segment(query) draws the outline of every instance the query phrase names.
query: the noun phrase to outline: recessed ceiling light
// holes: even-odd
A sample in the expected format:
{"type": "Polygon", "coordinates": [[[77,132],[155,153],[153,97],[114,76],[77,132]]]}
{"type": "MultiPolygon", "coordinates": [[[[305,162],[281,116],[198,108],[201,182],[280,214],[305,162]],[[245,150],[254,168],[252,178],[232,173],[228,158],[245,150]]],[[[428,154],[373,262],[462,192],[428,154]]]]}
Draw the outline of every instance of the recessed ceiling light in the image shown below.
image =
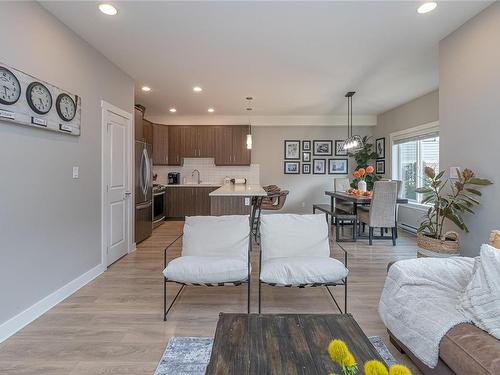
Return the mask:
{"type": "Polygon", "coordinates": [[[196,92],[201,92],[202,90],[202,88],[198,86],[194,86],[196,87],[193,87],[193,91],[196,92]]]}
{"type": "Polygon", "coordinates": [[[172,113],[175,113],[177,111],[176,108],[171,108],[168,110],[172,113]]]}
{"type": "Polygon", "coordinates": [[[215,111],[214,108],[209,108],[208,111],[209,113],[213,113],[215,111]]]}
{"type": "Polygon", "coordinates": [[[99,5],[99,10],[103,13],[107,15],[111,15],[112,16],[117,14],[117,10],[113,5],[105,3],[99,5]]]}
{"type": "Polygon", "coordinates": [[[421,14],[424,14],[430,12],[436,8],[437,7],[437,3],[435,2],[426,2],[424,3],[418,7],[417,12],[421,14]]]}
{"type": "Polygon", "coordinates": [[[142,91],[148,92],[151,91],[151,88],[147,86],[143,86],[142,89],[142,91]]]}

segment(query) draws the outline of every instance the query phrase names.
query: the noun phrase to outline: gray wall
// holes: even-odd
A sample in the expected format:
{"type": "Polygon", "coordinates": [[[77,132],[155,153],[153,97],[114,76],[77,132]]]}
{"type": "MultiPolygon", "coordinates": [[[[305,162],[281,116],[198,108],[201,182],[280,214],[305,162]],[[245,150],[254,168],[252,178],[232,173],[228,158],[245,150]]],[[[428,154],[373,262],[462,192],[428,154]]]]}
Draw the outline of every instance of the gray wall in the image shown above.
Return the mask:
{"type": "Polygon", "coordinates": [[[36,3],[32,2],[1,2],[0,7],[0,34],[3,34],[0,60],[32,75],[80,95],[82,99],[82,136],[74,137],[0,122],[0,242],[0,324],[19,313],[100,263],[101,222],[100,218],[101,144],[101,99],[105,100],[129,112],[133,112],[134,84],[130,78],[36,3]],[[72,165],[80,165],[80,179],[72,180],[72,165]]]}
{"type": "Polygon", "coordinates": [[[463,254],[473,256],[478,254],[480,244],[487,242],[490,229],[500,229],[500,177],[498,165],[500,158],[499,144],[500,134],[500,3],[496,2],[440,42],[440,125],[441,139],[440,150],[442,166],[446,168],[455,166],[472,168],[478,175],[495,180],[495,185],[483,189],[482,206],[476,210],[476,215],[467,217],[466,222],[470,230],[470,234],[461,234],[461,249],[463,254]]]}
{"type": "MultiPolygon", "coordinates": [[[[346,127],[332,126],[328,127],[308,126],[292,126],[288,127],[278,126],[259,126],[252,128],[253,138],[252,163],[260,164],[260,181],[262,185],[274,184],[290,191],[283,212],[298,213],[311,213],[313,203],[328,203],[329,199],[324,194],[324,190],[333,190],[333,181],[335,177],[347,177],[344,175],[284,175],[284,140],[321,140],[328,139],[335,140],[345,139],[347,131],[346,127]]],[[[373,127],[354,127],[354,133],[361,135],[370,135],[373,127]]],[[[350,173],[354,170],[355,165],[354,160],[350,158],[349,163],[350,173]]],[[[337,158],[333,156],[329,158],[337,158]]]]}
{"type": "Polygon", "coordinates": [[[386,145],[386,177],[391,178],[390,144],[389,134],[395,132],[408,129],[416,126],[434,122],[439,120],[439,91],[436,90],[402,105],[378,115],[377,120],[377,125],[374,130],[374,138],[378,138],[385,137],[386,145]]]}

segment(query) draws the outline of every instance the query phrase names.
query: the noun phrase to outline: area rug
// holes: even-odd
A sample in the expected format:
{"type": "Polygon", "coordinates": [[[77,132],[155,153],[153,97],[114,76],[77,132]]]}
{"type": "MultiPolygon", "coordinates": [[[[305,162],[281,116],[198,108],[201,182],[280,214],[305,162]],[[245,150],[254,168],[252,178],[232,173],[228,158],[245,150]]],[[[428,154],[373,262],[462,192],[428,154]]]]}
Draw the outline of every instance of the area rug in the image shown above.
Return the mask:
{"type": "MultiPolygon", "coordinates": [[[[209,337],[172,337],[169,342],[155,372],[155,375],[204,375],[209,362],[213,343],[213,338],[209,337]]],[[[397,363],[381,338],[377,336],[368,337],[369,339],[388,366],[397,363]]]]}

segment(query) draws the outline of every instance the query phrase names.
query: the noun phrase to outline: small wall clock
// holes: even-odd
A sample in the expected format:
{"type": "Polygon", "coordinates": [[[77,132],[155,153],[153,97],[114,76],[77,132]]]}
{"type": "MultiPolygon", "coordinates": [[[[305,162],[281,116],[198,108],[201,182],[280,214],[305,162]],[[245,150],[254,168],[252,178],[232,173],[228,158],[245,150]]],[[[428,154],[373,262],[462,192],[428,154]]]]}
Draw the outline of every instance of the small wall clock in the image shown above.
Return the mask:
{"type": "Polygon", "coordinates": [[[21,86],[19,81],[15,75],[11,71],[4,67],[0,67],[0,103],[6,105],[13,105],[18,101],[21,94],[21,86]]]}
{"type": "Polygon", "coordinates": [[[43,115],[48,113],[52,107],[52,96],[49,90],[46,86],[39,82],[31,82],[27,89],[26,94],[27,101],[30,107],[34,112],[38,114],[43,115]]]}
{"type": "Polygon", "coordinates": [[[67,122],[73,120],[76,114],[76,104],[70,96],[62,92],[56,99],[56,109],[59,116],[62,120],[67,122]]]}

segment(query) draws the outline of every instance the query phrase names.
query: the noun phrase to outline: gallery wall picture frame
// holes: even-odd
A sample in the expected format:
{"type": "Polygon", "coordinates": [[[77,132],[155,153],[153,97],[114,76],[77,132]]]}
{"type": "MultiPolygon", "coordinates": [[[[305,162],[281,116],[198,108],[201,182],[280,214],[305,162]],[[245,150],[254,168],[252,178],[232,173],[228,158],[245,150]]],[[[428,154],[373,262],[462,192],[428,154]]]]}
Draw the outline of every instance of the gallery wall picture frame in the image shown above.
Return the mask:
{"type": "Polygon", "coordinates": [[[345,140],[335,140],[335,156],[346,156],[348,155],[348,151],[344,149],[345,140]]]}
{"type": "Polygon", "coordinates": [[[302,167],[302,174],[311,174],[311,164],[304,164],[303,162],[302,167]]]}
{"type": "Polygon", "coordinates": [[[331,140],[314,140],[313,143],[313,155],[316,156],[332,156],[333,141],[331,140]]]}
{"type": "Polygon", "coordinates": [[[385,174],[385,160],[376,160],[375,165],[375,173],[378,174],[385,174]]]}
{"type": "Polygon", "coordinates": [[[285,161],[284,164],[284,174],[300,174],[300,162],[292,161],[285,161]]]}
{"type": "Polygon", "coordinates": [[[328,174],[336,174],[334,175],[343,174],[348,174],[348,161],[347,157],[342,159],[328,159],[328,174]]]}
{"type": "Polygon", "coordinates": [[[313,162],[313,174],[326,174],[326,159],[314,159],[313,162]]]}
{"type": "Polygon", "coordinates": [[[381,137],[383,138],[377,138],[375,144],[375,150],[377,154],[377,159],[384,159],[385,157],[385,137],[381,137]]]}
{"type": "Polygon", "coordinates": [[[302,162],[311,162],[311,152],[309,151],[310,152],[306,151],[303,151],[302,154],[302,162]]]}
{"type": "Polygon", "coordinates": [[[300,147],[301,141],[299,140],[285,140],[284,143],[284,159],[287,160],[300,160],[300,147]]]}
{"type": "Polygon", "coordinates": [[[305,151],[310,151],[311,149],[311,141],[309,140],[302,140],[302,150],[305,151]]]}

